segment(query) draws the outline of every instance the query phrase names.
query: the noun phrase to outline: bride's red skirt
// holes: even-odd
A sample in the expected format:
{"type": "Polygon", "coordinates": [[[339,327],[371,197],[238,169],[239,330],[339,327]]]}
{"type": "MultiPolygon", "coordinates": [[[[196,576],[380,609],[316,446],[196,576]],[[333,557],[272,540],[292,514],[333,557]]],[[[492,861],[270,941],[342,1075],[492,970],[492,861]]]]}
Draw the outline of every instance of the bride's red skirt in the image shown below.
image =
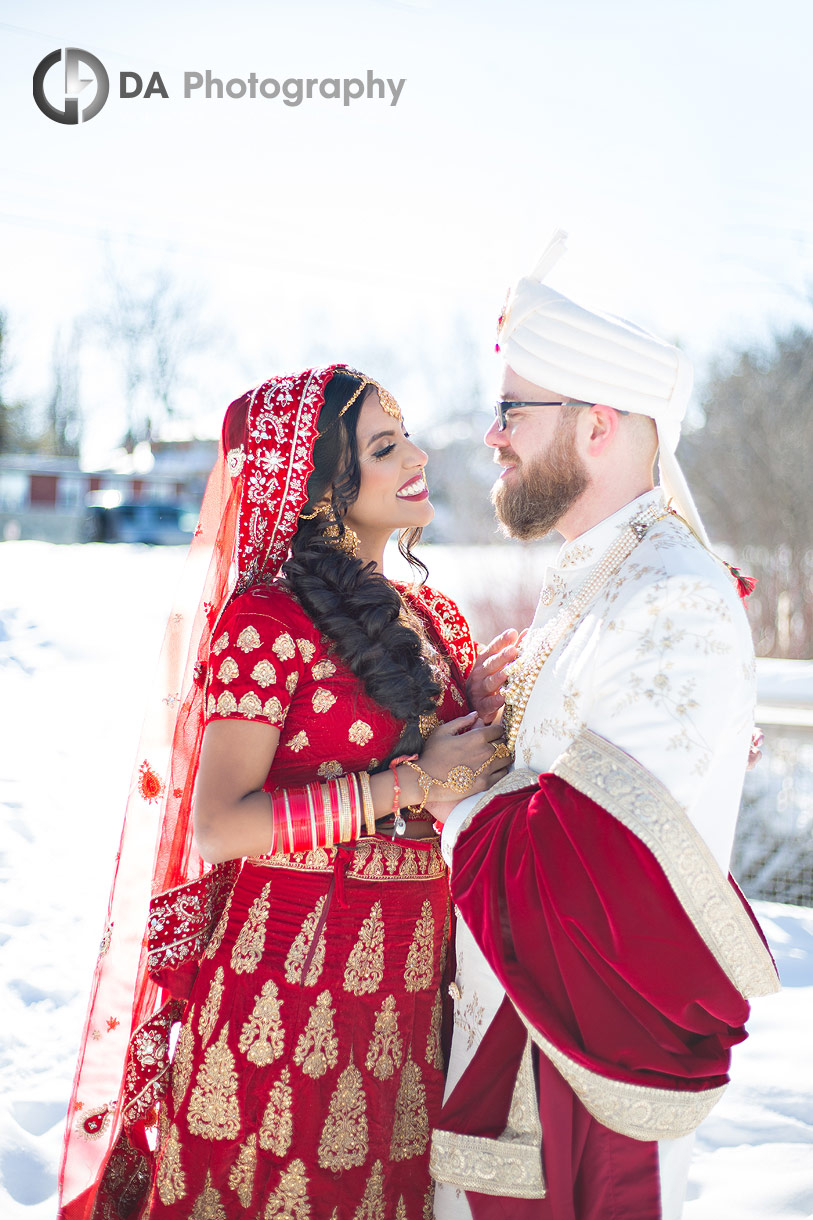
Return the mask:
{"type": "Polygon", "coordinates": [[[174,1054],[169,1094],[162,1109],[158,1166],[148,1215],[153,1220],[272,1220],[430,1220],[432,1211],[428,1158],[429,1133],[441,1106],[443,1083],[440,982],[449,911],[446,871],[436,844],[397,844],[378,838],[361,842],[353,852],[322,851],[245,864],[194,983],[174,1054]]]}

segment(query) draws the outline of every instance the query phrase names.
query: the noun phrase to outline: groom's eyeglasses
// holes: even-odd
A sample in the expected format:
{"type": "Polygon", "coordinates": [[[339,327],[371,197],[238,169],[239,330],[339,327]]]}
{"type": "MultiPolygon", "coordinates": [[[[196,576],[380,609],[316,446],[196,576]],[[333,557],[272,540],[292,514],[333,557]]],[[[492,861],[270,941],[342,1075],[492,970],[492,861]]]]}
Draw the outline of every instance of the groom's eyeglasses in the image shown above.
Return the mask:
{"type": "Polygon", "coordinates": [[[577,400],[565,399],[566,400],[536,401],[500,400],[495,403],[494,409],[500,432],[504,431],[508,422],[507,415],[510,410],[517,408],[544,406],[562,406],[569,405],[579,407],[592,407],[594,403],[577,400]]]}

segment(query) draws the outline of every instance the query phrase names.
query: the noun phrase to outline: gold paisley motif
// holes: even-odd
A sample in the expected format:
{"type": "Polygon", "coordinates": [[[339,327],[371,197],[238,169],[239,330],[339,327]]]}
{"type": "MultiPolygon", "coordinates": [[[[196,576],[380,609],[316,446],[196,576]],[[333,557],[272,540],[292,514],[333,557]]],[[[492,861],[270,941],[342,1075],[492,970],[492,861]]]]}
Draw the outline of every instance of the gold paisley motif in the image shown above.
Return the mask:
{"type": "Polygon", "coordinates": [[[284,715],[282,705],[278,697],[272,695],[265,703],[263,707],[263,714],[268,720],[284,722],[285,717],[284,715]]]}
{"type": "Polygon", "coordinates": [[[217,678],[226,686],[239,677],[239,668],[236,662],[230,655],[223,659],[218,670],[217,678]]]}
{"type": "Polygon", "coordinates": [[[311,1212],[307,1191],[307,1178],[304,1163],[297,1159],[292,1162],[282,1174],[276,1191],[269,1197],[264,1215],[264,1220],[310,1220],[311,1212]]]}
{"type": "Polygon", "coordinates": [[[403,1041],[398,1030],[398,1013],[394,996],[390,995],[385,998],[376,1018],[374,1030],[369,1046],[364,1066],[378,1079],[389,1079],[403,1062],[403,1041]]]}
{"type": "Polygon", "coordinates": [[[189,1220],[229,1220],[219,1192],[213,1186],[211,1180],[211,1173],[210,1169],[207,1173],[204,1189],[196,1200],[192,1211],[189,1215],[189,1220]]]}
{"type": "Polygon", "coordinates": [[[281,661],[293,659],[296,655],[296,651],[293,639],[289,633],[285,632],[280,634],[273,643],[272,650],[281,661]]]}
{"type": "Polygon", "coordinates": [[[296,643],[303,660],[308,663],[312,660],[316,650],[314,643],[304,638],[297,638],[296,643]]]}
{"type": "Polygon", "coordinates": [[[349,1169],[363,1164],[369,1152],[366,1101],[361,1074],[352,1061],[341,1074],[329,1104],[328,1114],[322,1130],[318,1151],[318,1162],[321,1168],[334,1171],[349,1169]]]}
{"type": "Polygon", "coordinates": [[[314,908],[305,919],[299,932],[293,941],[285,962],[285,976],[288,983],[312,986],[317,982],[322,972],[325,960],[326,938],[323,929],[306,975],[303,982],[302,971],[310,952],[315,932],[321,916],[325,901],[325,896],[321,896],[314,908]]]}
{"type": "Polygon", "coordinates": [[[171,1070],[171,1085],[174,1108],[176,1112],[180,1107],[190,1081],[193,1063],[194,1035],[192,1031],[195,1009],[192,1004],[187,1020],[181,1027],[174,1054],[171,1070]]]}
{"type": "Polygon", "coordinates": [[[176,1126],[173,1124],[170,1128],[161,1156],[156,1176],[156,1187],[161,1202],[166,1205],[174,1204],[184,1199],[186,1195],[186,1179],[181,1163],[181,1147],[176,1126]]]}
{"type": "Polygon", "coordinates": [[[386,1220],[385,1211],[384,1180],[383,1166],[381,1160],[376,1160],[373,1165],[362,1198],[352,1220],[386,1220]]]}
{"type": "Polygon", "coordinates": [[[291,1144],[293,1131],[292,1120],[292,1090],[290,1086],[290,1070],[286,1067],[271,1089],[268,1102],[259,1131],[259,1141],[260,1147],[278,1157],[286,1156],[291,1144]]]}
{"type": "Polygon", "coordinates": [[[276,681],[276,672],[270,662],[266,659],[262,659],[256,663],[251,672],[250,678],[258,684],[263,689],[267,687],[276,681]]]}
{"type": "Polygon", "coordinates": [[[434,967],[434,935],[435,927],[431,904],[428,899],[423,902],[421,914],[416,924],[407,959],[404,977],[406,990],[412,992],[426,989],[432,986],[434,967]]]}
{"type": "Polygon", "coordinates": [[[307,734],[304,730],[300,730],[289,742],[285,743],[290,750],[295,753],[299,752],[310,744],[307,734]]]}
{"type": "Polygon", "coordinates": [[[255,692],[249,691],[242,695],[237,709],[239,714],[250,720],[261,714],[263,709],[263,703],[255,692]]]}
{"type": "Polygon", "coordinates": [[[312,706],[315,713],[326,713],[336,702],[336,696],[324,687],[319,687],[314,693],[312,697],[312,706]]]}
{"type": "Polygon", "coordinates": [[[255,1004],[250,1016],[243,1026],[238,1045],[241,1052],[245,1053],[249,1061],[258,1066],[266,1066],[282,1055],[284,1050],[284,1033],[280,1012],[283,1001],[278,998],[278,990],[276,984],[270,978],[264,984],[259,995],[255,996],[255,1004]]]}
{"type": "Polygon", "coordinates": [[[236,646],[246,653],[254,650],[261,645],[261,637],[259,632],[254,626],[246,626],[239,634],[236,641],[236,646]]]}
{"type": "Polygon", "coordinates": [[[307,1025],[300,1037],[294,1053],[294,1062],[302,1068],[304,1074],[312,1078],[318,1078],[324,1075],[327,1070],[336,1066],[338,1055],[338,1039],[335,1032],[333,1017],[336,1010],[331,1005],[331,992],[325,989],[319,996],[315,1004],[311,1007],[307,1025]]]}
{"type": "Polygon", "coordinates": [[[348,732],[348,737],[351,742],[358,745],[364,745],[368,743],[374,735],[371,726],[366,722],[359,719],[352,724],[348,732]]]}
{"type": "Polygon", "coordinates": [[[237,710],[237,701],[234,695],[228,691],[222,691],[217,700],[216,710],[219,715],[224,716],[233,715],[237,710]]]}
{"type": "Polygon", "coordinates": [[[312,668],[312,675],[315,680],[320,681],[326,680],[334,675],[336,671],[336,667],[334,663],[326,658],[314,664],[312,668]]]}
{"type": "Polygon", "coordinates": [[[229,641],[229,637],[227,632],[223,632],[218,638],[211,647],[212,654],[219,655],[228,645],[229,641]]]}
{"type": "Polygon", "coordinates": [[[252,1132],[241,1148],[237,1160],[230,1170],[228,1181],[228,1187],[236,1193],[243,1208],[248,1208],[251,1204],[257,1160],[257,1134],[252,1132]]]}
{"type": "Polygon", "coordinates": [[[372,908],[370,914],[363,922],[356,942],[348,957],[344,977],[344,989],[356,995],[376,992],[383,978],[384,970],[384,944],[385,930],[381,905],[377,901],[372,908]]]}
{"type": "Polygon", "coordinates": [[[218,967],[212,980],[207,998],[201,1009],[198,1024],[198,1033],[201,1040],[201,1047],[205,1047],[214,1030],[220,1008],[224,987],[223,981],[224,977],[223,967],[218,967]]]}
{"type": "Polygon", "coordinates": [[[405,1160],[422,1154],[427,1146],[429,1135],[429,1130],[425,1091],[419,1066],[409,1057],[403,1068],[398,1094],[396,1099],[393,1129],[390,1151],[390,1159],[394,1161],[405,1160]]]}
{"type": "Polygon", "coordinates": [[[234,1140],[240,1134],[240,1116],[237,1095],[238,1078],[235,1069],[234,1057],[227,1044],[228,1028],[227,1022],[217,1041],[208,1048],[190,1097],[187,1120],[189,1130],[194,1134],[210,1140],[234,1140]]]}
{"type": "Polygon", "coordinates": [[[231,967],[237,973],[253,973],[260,961],[264,951],[266,931],[265,926],[270,908],[268,898],[271,883],[268,882],[254,901],[232,949],[231,958],[231,967]]]}
{"type": "Polygon", "coordinates": [[[336,760],[322,762],[317,769],[317,773],[321,778],[332,779],[340,777],[344,774],[344,769],[341,763],[336,760]]]}
{"type": "Polygon", "coordinates": [[[229,915],[232,899],[233,890],[230,891],[224,908],[211,939],[203,955],[204,958],[212,960],[219,949],[228,923],[229,915]]]}

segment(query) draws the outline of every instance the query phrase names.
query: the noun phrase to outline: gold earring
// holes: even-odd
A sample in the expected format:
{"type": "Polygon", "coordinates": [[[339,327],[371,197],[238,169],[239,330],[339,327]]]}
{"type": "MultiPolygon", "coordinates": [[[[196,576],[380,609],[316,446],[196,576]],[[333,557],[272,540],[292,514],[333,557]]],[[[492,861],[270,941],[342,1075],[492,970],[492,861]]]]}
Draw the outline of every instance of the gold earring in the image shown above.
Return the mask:
{"type": "Polygon", "coordinates": [[[330,502],[317,507],[316,514],[327,518],[329,523],[323,533],[323,537],[332,545],[350,558],[355,558],[360,541],[359,536],[350,528],[346,526],[341,529],[330,502]]]}

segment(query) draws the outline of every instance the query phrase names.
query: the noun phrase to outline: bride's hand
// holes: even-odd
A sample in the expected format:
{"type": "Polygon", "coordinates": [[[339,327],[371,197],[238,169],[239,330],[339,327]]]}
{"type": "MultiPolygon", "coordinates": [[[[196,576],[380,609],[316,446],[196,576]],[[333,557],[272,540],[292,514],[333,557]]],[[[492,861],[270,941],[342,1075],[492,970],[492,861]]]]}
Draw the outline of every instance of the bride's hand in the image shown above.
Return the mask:
{"type": "Polygon", "coordinates": [[[431,787],[427,807],[433,812],[433,803],[453,806],[461,797],[484,791],[506,772],[511,760],[502,738],[503,732],[501,725],[486,725],[473,713],[440,726],[428,738],[418,764],[424,773],[436,780],[444,781],[454,768],[463,766],[478,774],[464,792],[454,791],[436,784],[431,787]]]}
{"type": "Polygon", "coordinates": [[[519,656],[521,637],[515,629],[511,628],[501,633],[479,652],[474,666],[467,681],[467,694],[469,703],[477,711],[484,724],[491,724],[505,703],[501,690],[506,680],[506,669],[519,656]]]}

